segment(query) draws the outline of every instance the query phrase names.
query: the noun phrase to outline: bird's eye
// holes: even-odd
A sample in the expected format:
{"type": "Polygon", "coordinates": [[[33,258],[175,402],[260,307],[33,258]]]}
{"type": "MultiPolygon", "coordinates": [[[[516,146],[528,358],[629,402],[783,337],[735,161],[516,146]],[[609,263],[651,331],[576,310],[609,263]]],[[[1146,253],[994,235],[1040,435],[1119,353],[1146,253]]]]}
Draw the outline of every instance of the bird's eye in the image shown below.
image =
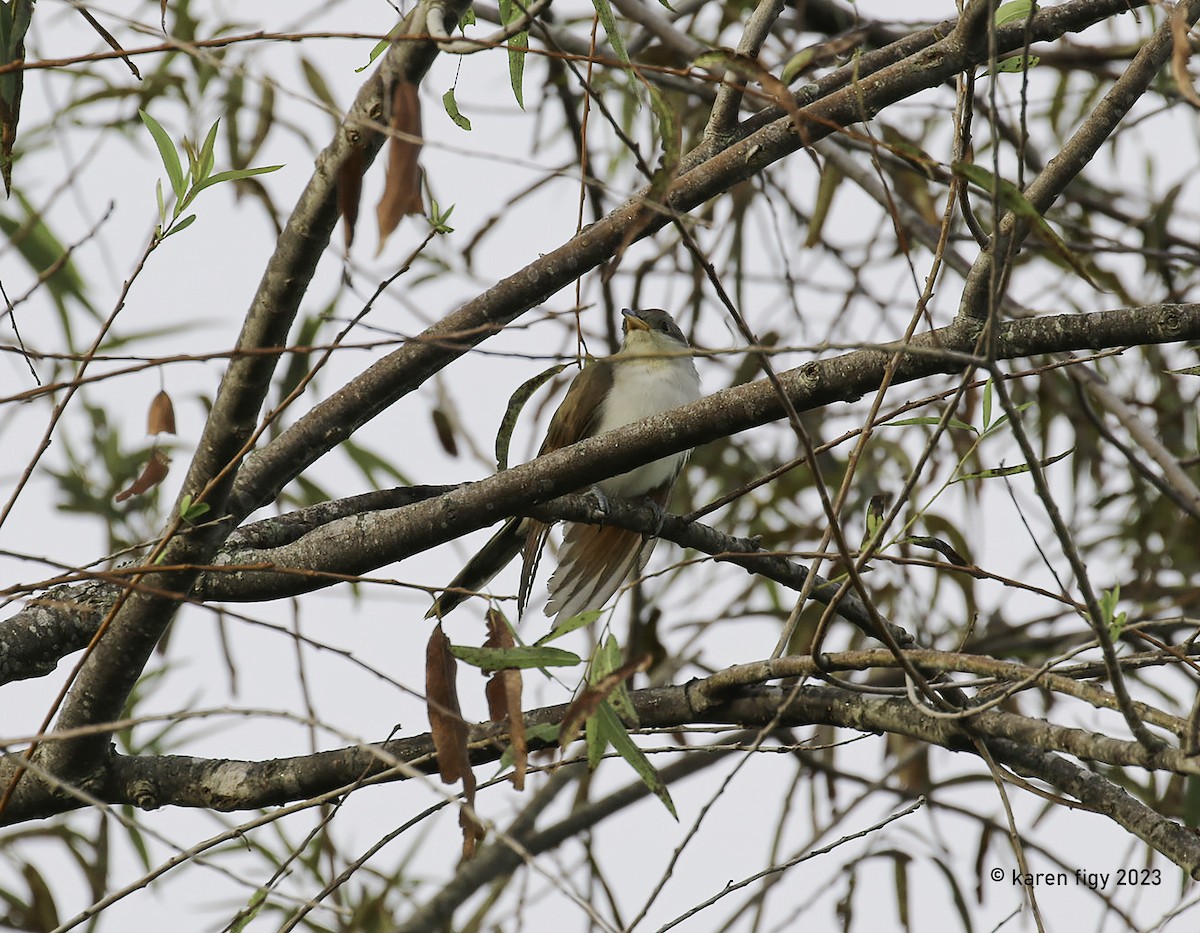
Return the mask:
{"type": "Polygon", "coordinates": [[[660,325],[660,330],[664,333],[669,334],[671,331],[670,324],[664,321],[660,325]]]}

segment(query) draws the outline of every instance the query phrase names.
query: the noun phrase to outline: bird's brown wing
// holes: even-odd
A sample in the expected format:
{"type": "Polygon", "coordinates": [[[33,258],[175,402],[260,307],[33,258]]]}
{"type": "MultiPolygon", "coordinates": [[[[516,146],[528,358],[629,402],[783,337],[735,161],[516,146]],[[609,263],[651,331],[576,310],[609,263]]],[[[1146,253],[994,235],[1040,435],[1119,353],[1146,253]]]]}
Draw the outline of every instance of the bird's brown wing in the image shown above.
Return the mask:
{"type": "MultiPolygon", "coordinates": [[[[612,386],[612,365],[602,359],[586,366],[573,380],[564,399],[552,418],[544,441],[539,451],[539,456],[570,445],[593,435],[598,424],[603,400],[612,386]]],[[[522,551],[522,569],[518,598],[518,613],[523,612],[529,596],[539,560],[549,532],[549,524],[531,520],[527,524],[525,541],[522,551]]]]}
{"type": "Polygon", "coordinates": [[[588,365],[576,376],[551,420],[547,433],[539,452],[539,456],[570,445],[593,435],[599,422],[603,401],[613,385],[613,364],[607,360],[597,360],[588,365]]]}
{"type": "MultiPolygon", "coordinates": [[[[657,540],[619,527],[569,523],[565,525],[563,546],[559,554],[558,566],[549,583],[550,598],[545,608],[546,614],[564,620],[588,610],[601,608],[632,572],[641,568],[657,540]]],[[[661,507],[666,508],[674,482],[674,478],[645,494],[661,507]]]]}

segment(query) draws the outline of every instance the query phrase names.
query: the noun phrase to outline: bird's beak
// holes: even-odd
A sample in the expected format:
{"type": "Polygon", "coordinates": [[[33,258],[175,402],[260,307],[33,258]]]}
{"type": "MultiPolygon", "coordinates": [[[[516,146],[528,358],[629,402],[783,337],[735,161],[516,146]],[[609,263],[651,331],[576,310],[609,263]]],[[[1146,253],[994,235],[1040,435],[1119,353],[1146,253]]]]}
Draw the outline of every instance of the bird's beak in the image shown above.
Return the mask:
{"type": "Polygon", "coordinates": [[[622,309],[622,313],[624,317],[625,328],[626,332],[633,330],[640,330],[649,331],[650,327],[638,314],[637,312],[629,309],[622,309]]]}

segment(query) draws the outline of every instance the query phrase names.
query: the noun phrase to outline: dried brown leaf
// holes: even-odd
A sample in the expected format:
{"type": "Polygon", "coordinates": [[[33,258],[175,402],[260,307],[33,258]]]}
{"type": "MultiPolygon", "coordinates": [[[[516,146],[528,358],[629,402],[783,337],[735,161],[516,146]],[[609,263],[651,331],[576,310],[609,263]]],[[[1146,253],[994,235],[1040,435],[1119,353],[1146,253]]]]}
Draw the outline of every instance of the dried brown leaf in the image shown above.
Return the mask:
{"type": "Polygon", "coordinates": [[[486,830],[474,814],[474,810],[476,795],[476,781],[473,773],[468,770],[463,780],[463,790],[465,806],[459,809],[459,822],[463,835],[462,861],[470,860],[475,855],[478,842],[482,841],[486,834],[486,830]]]}
{"type": "Polygon", "coordinates": [[[360,140],[348,155],[340,167],[337,176],[337,203],[339,214],[343,219],[346,248],[348,252],[352,244],[359,211],[363,176],[365,171],[365,142],[360,140]]]}
{"type": "Polygon", "coordinates": [[[403,216],[411,214],[422,215],[424,211],[421,189],[421,172],[419,157],[422,146],[422,128],[420,102],[416,84],[401,81],[396,86],[393,95],[390,127],[393,133],[390,143],[385,189],[377,208],[380,250],[403,216]]]}
{"type": "Polygon", "coordinates": [[[117,494],[115,498],[117,502],[123,502],[135,495],[139,495],[146,492],[161,483],[168,474],[169,466],[169,458],[165,452],[156,448],[152,451],[150,459],[140,474],[128,488],[117,494]]]}
{"type": "MultiPolygon", "coordinates": [[[[504,669],[493,672],[485,689],[491,721],[508,725],[510,746],[514,765],[512,780],[515,789],[523,791],[528,762],[528,749],[522,705],[522,675],[519,669],[504,669]]],[[[512,648],[515,644],[511,630],[504,616],[499,610],[490,609],[487,614],[488,637],[483,646],[489,648],[512,648]]]]}
{"type": "Polygon", "coordinates": [[[468,727],[462,716],[456,685],[456,673],[457,663],[450,651],[450,643],[439,624],[434,630],[427,644],[426,663],[426,692],[427,710],[441,778],[447,784],[471,774],[467,747],[468,727]]]}
{"type": "Polygon", "coordinates": [[[459,453],[452,420],[443,407],[437,407],[432,412],[432,420],[437,437],[444,451],[452,457],[457,457],[459,453]]]}
{"type": "Polygon", "coordinates": [[[450,643],[439,624],[434,630],[427,644],[426,659],[426,690],[427,710],[441,778],[445,784],[462,779],[465,805],[460,811],[459,822],[463,832],[463,861],[473,858],[479,841],[484,837],[484,828],[473,815],[477,782],[470,766],[468,748],[468,727],[462,716],[456,685],[456,662],[450,650],[450,643]]]}
{"type": "Polygon", "coordinates": [[[156,435],[162,433],[176,435],[176,424],[172,400],[164,389],[154,397],[149,408],[147,426],[147,434],[156,435]]]}

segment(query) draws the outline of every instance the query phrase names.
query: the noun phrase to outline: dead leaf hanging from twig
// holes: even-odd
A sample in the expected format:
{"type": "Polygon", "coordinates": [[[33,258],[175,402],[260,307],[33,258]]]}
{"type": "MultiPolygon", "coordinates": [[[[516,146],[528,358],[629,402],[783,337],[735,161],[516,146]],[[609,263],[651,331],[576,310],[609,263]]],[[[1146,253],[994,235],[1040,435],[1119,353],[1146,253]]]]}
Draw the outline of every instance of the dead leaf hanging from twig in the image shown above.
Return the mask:
{"type": "Polygon", "coordinates": [[[426,698],[428,715],[441,778],[447,784],[462,780],[466,807],[460,809],[459,822],[463,832],[463,860],[471,859],[484,833],[483,827],[471,815],[474,809],[476,781],[469,762],[467,725],[461,714],[456,685],[456,662],[450,650],[450,643],[439,624],[434,630],[427,645],[426,660],[426,698]]]}
{"type": "MultiPolygon", "coordinates": [[[[523,790],[528,761],[528,750],[522,704],[522,677],[519,669],[510,668],[495,671],[489,679],[485,690],[491,722],[508,724],[510,748],[514,766],[512,780],[515,790],[523,790]]],[[[503,614],[499,610],[490,609],[487,614],[488,637],[484,644],[484,648],[514,648],[515,642],[511,630],[503,614]]]]}
{"type": "Polygon", "coordinates": [[[423,215],[424,211],[421,189],[422,178],[419,157],[422,146],[422,127],[420,103],[417,85],[410,82],[398,82],[393,91],[390,128],[394,132],[390,141],[385,191],[377,207],[380,250],[403,216],[412,214],[423,215]]]}

